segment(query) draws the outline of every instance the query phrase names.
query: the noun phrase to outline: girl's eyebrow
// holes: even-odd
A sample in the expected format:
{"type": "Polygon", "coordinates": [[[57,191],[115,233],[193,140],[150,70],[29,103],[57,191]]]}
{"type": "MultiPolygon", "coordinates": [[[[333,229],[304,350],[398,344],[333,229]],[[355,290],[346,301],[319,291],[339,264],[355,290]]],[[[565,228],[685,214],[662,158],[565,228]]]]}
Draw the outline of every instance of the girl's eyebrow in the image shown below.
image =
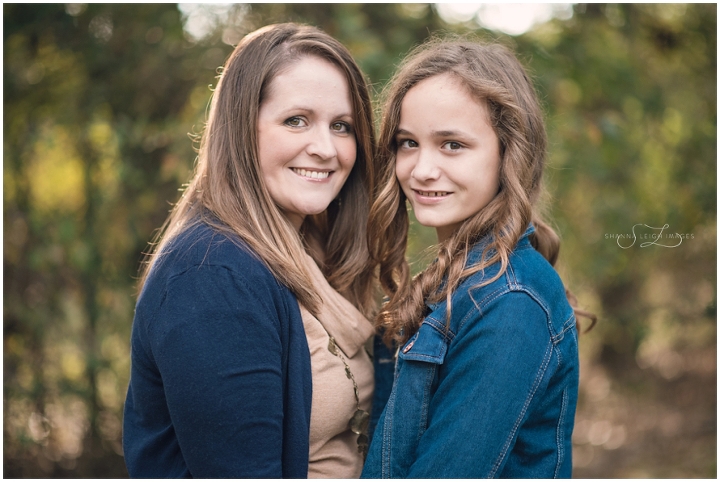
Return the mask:
{"type": "Polygon", "coordinates": [[[432,137],[440,138],[453,137],[468,137],[468,134],[462,131],[456,130],[442,130],[438,131],[432,131],[431,134],[432,137]]]}
{"type": "MultiPolygon", "coordinates": [[[[457,137],[471,137],[466,133],[462,131],[458,130],[439,130],[437,131],[432,131],[431,136],[436,138],[457,137]]],[[[405,129],[399,128],[394,135],[412,135],[412,133],[405,129]]]]}

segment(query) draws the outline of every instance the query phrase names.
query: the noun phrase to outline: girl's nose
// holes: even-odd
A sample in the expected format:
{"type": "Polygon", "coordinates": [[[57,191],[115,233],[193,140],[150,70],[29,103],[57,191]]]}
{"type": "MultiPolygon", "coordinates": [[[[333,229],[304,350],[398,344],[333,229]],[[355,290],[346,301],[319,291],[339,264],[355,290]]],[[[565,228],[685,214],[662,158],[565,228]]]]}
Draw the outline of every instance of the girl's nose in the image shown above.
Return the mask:
{"type": "Polygon", "coordinates": [[[417,154],[415,166],[413,168],[411,175],[415,180],[422,181],[434,180],[439,177],[440,171],[431,153],[420,149],[417,154]]]}

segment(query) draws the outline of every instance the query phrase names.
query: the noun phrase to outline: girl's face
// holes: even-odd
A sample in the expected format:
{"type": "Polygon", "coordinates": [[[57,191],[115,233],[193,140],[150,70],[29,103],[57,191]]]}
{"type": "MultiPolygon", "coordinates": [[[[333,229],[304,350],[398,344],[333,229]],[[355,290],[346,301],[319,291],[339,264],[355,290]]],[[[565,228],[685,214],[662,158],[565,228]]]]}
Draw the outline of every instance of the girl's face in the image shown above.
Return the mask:
{"type": "Polygon", "coordinates": [[[396,175],[406,196],[410,201],[417,219],[423,225],[436,228],[439,241],[444,241],[467,219],[480,211],[495,197],[499,188],[500,146],[498,138],[490,124],[486,104],[477,101],[460,81],[449,73],[443,73],[423,80],[410,89],[402,102],[400,120],[396,136],[397,148],[396,175]]]}
{"type": "Polygon", "coordinates": [[[275,77],[269,85],[267,97],[260,106],[257,126],[258,134],[258,148],[261,173],[272,198],[298,230],[306,216],[323,212],[340,191],[354,165],[356,157],[356,141],[354,133],[352,104],[347,80],[340,69],[327,61],[315,56],[309,56],[298,61],[275,77]]]}

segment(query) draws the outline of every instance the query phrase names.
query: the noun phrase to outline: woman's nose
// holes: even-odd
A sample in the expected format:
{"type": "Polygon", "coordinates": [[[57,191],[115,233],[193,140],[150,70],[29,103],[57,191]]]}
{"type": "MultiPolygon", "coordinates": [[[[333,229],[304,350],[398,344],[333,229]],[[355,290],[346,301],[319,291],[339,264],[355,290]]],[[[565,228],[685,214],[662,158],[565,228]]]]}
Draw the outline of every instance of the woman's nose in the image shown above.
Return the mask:
{"type": "Polygon", "coordinates": [[[312,133],[312,137],[307,147],[308,154],[318,157],[323,160],[331,159],[337,156],[337,150],[333,136],[329,128],[318,128],[312,133]]]}

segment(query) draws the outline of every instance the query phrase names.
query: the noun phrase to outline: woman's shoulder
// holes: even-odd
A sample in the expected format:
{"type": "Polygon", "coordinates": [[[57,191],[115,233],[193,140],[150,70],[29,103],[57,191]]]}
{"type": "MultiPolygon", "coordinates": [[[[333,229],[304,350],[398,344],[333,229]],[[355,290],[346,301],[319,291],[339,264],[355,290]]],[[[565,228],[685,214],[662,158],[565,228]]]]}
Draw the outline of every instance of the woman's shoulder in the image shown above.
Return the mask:
{"type": "Polygon", "coordinates": [[[203,222],[200,222],[191,226],[180,233],[170,242],[166,246],[159,255],[156,263],[168,267],[172,271],[177,273],[193,267],[222,267],[235,271],[245,276],[273,277],[268,268],[245,242],[238,236],[203,222]]]}
{"type": "Polygon", "coordinates": [[[136,310],[136,318],[150,322],[158,317],[162,307],[172,303],[176,313],[183,305],[202,311],[217,311],[221,309],[249,311],[264,312],[267,319],[283,320],[287,317],[301,319],[293,293],[276,278],[265,265],[240,238],[218,230],[210,225],[202,223],[186,228],[165,246],[153,265],[139,295],[136,310]]]}
{"type": "Polygon", "coordinates": [[[198,222],[184,230],[168,243],[157,256],[146,281],[143,291],[152,286],[165,291],[183,282],[192,282],[196,278],[218,276],[213,273],[222,273],[232,279],[234,284],[244,285],[249,290],[263,297],[292,297],[292,293],[278,281],[266,265],[240,237],[204,222],[198,222]]]}

